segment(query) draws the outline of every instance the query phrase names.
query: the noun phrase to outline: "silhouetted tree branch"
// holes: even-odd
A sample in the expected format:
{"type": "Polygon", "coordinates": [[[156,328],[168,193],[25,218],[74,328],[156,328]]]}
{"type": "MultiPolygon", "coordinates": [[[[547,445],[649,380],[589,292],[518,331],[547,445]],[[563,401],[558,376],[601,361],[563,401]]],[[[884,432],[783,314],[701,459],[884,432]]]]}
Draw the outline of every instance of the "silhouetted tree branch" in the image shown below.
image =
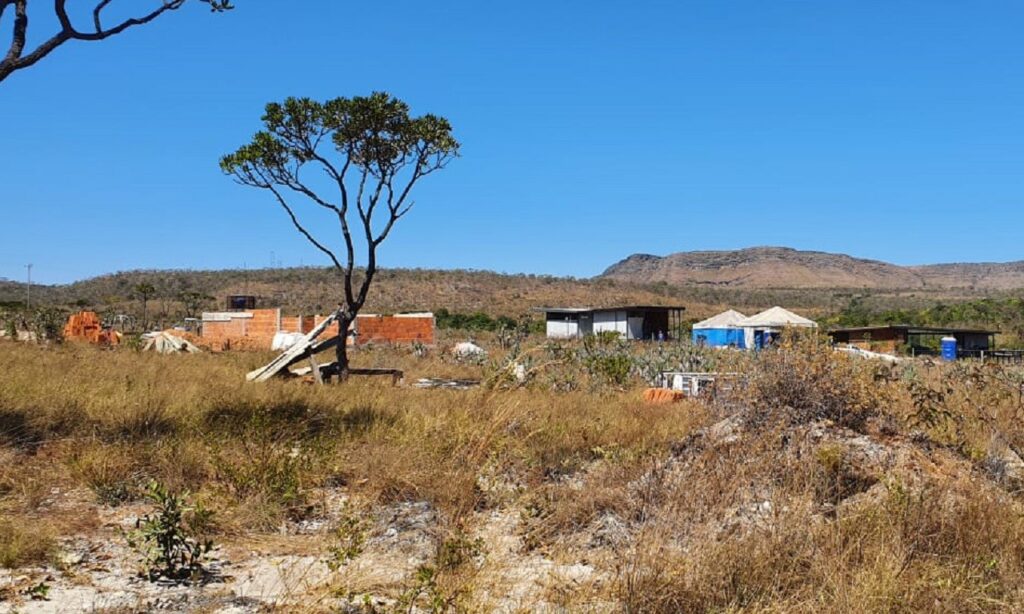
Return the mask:
{"type": "MultiPolygon", "coordinates": [[[[92,30],[81,30],[73,24],[66,7],[67,0],[54,0],[53,10],[60,26],[59,30],[30,51],[26,52],[29,21],[28,8],[29,0],[0,0],[0,24],[8,7],[14,6],[14,19],[11,32],[11,41],[6,54],[0,62],[0,82],[13,73],[29,67],[48,55],[58,47],[70,40],[99,41],[120,33],[129,28],[151,22],[166,12],[177,10],[188,0],[161,0],[156,8],[141,16],[127,19],[109,27],[103,26],[103,12],[114,0],[100,0],[92,10],[92,30]]],[[[197,0],[208,5],[213,12],[220,12],[232,9],[231,0],[197,0]]]]}

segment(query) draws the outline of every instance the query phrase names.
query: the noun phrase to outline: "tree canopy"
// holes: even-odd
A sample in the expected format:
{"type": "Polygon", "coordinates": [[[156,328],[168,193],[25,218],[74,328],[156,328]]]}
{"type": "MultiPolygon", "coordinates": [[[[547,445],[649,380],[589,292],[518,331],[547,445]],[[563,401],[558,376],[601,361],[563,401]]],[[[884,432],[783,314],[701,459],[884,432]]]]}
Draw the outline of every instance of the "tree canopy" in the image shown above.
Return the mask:
{"type": "MultiPolygon", "coordinates": [[[[448,120],[433,114],[411,117],[408,104],[381,91],[368,96],[342,97],[320,102],[307,98],[291,98],[266,105],[262,129],[235,152],[221,157],[221,169],[242,184],[269,191],[286,213],[293,226],[317,249],[325,254],[342,277],[338,316],[344,331],[363,305],[377,267],[377,248],[386,240],[396,223],[412,209],[411,190],[422,178],[445,167],[458,154],[459,146],[448,120]],[[334,247],[297,214],[296,199],[335,217],[341,237],[341,249],[334,247]],[[357,264],[363,267],[362,278],[357,287],[355,276],[357,264]],[[305,171],[310,166],[321,172],[311,178],[305,171]],[[357,263],[356,252],[362,249],[365,261],[357,263]]],[[[339,344],[339,364],[345,369],[344,343],[339,344]]]]}

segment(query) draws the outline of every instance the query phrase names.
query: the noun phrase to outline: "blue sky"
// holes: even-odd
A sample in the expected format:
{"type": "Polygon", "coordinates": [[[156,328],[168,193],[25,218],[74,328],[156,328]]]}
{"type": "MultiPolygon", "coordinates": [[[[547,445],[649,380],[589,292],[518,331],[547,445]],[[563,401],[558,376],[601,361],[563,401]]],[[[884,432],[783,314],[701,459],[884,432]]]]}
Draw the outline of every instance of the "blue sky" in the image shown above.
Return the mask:
{"type": "Polygon", "coordinates": [[[385,90],[409,102],[414,112],[448,116],[463,146],[461,158],[420,185],[416,208],[382,248],[384,266],[460,268],[591,276],[628,254],[780,244],[908,263],[1021,260],[1020,231],[1024,218],[1024,36],[1024,4],[1018,1],[718,0],[667,2],[356,2],[325,0],[292,3],[240,0],[232,13],[212,16],[193,0],[177,13],[102,43],[70,43],[35,66],[0,83],[0,277],[22,279],[29,261],[38,280],[52,284],[125,269],[265,267],[273,260],[286,266],[325,262],[292,229],[266,193],[237,185],[218,171],[217,160],[257,131],[264,103],[291,95],[324,98],[385,90]]]}

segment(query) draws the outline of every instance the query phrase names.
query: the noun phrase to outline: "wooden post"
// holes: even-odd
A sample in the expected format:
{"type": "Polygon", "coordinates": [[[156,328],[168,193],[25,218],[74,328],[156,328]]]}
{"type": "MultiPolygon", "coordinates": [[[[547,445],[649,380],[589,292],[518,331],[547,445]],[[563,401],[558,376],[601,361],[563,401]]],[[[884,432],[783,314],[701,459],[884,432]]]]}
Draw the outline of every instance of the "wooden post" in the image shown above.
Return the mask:
{"type": "Polygon", "coordinates": [[[315,382],[319,385],[323,385],[323,378],[314,354],[310,353],[309,360],[315,382]]]}

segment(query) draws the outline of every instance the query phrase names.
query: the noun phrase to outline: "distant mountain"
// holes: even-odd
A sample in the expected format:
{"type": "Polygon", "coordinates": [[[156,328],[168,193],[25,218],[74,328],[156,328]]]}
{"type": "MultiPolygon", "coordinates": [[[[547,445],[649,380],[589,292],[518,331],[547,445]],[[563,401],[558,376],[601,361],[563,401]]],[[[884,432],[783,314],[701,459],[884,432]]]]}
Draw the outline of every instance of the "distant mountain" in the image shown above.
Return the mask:
{"type": "Polygon", "coordinates": [[[884,290],[936,290],[943,289],[1004,290],[1024,288],[1024,262],[943,264],[919,266],[901,266],[880,261],[857,258],[847,255],[813,251],[801,251],[784,247],[755,247],[730,251],[703,251],[681,252],[663,256],[636,253],[610,267],[599,277],[641,283],[663,282],[674,285],[734,288],[865,288],[884,290]]]}

